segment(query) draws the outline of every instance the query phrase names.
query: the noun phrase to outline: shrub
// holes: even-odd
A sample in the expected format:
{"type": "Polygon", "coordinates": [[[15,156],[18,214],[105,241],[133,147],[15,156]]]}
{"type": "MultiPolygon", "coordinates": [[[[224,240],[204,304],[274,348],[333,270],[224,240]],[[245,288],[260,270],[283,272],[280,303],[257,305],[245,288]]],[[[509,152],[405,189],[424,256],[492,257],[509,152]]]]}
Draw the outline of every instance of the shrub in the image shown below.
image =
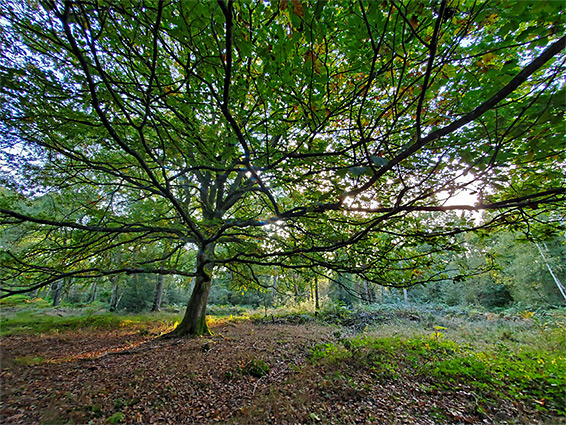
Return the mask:
{"type": "Polygon", "coordinates": [[[478,296],[481,304],[486,308],[503,307],[509,305],[513,302],[513,298],[509,290],[505,285],[499,284],[489,284],[479,292],[478,296]]]}

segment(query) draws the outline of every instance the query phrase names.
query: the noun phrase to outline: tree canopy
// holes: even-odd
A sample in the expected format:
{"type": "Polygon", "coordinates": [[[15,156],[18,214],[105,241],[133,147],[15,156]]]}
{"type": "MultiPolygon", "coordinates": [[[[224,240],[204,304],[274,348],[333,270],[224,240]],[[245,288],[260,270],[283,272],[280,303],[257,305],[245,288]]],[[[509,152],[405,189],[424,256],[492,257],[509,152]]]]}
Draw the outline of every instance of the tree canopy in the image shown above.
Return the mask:
{"type": "Polygon", "coordinates": [[[251,280],[265,267],[353,274],[376,285],[405,286],[442,279],[446,270],[434,263],[443,251],[459,249],[455,236],[478,228],[540,224],[556,229],[565,215],[564,58],[564,2],[488,1],[456,1],[310,2],[297,0],[273,2],[193,1],[17,1],[3,0],[0,71],[2,81],[0,121],[0,265],[3,296],[28,291],[70,276],[79,279],[129,273],[175,274],[195,278],[195,287],[177,334],[206,332],[205,311],[213,270],[220,267],[251,280]],[[471,212],[493,211],[480,222],[471,212]]]}

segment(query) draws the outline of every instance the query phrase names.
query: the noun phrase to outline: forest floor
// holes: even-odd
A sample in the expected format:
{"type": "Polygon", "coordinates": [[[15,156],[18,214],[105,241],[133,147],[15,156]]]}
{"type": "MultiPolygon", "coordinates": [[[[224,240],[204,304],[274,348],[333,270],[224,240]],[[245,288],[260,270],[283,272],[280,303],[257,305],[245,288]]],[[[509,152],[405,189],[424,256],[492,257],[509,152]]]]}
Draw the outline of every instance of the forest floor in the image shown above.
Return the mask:
{"type": "MultiPolygon", "coordinates": [[[[534,364],[560,362],[537,387],[544,393],[527,388],[525,382],[535,382],[544,373],[532,371],[522,364],[518,369],[508,367],[482,349],[470,353],[441,333],[439,326],[431,332],[415,328],[392,338],[393,324],[366,330],[311,321],[299,323],[266,319],[262,322],[247,320],[215,321],[212,326],[213,336],[200,338],[160,339],[159,335],[171,328],[171,323],[156,322],[140,325],[124,322],[116,329],[79,329],[35,335],[17,334],[1,337],[1,377],[0,422],[7,424],[101,424],[134,423],[199,424],[216,423],[239,424],[293,424],[298,423],[329,424],[565,424],[563,397],[563,354],[536,358],[534,364]],[[523,387],[500,382],[485,366],[485,358],[509,378],[517,370],[524,374],[523,387]]],[[[514,353],[509,359],[519,359],[514,353]]]]}

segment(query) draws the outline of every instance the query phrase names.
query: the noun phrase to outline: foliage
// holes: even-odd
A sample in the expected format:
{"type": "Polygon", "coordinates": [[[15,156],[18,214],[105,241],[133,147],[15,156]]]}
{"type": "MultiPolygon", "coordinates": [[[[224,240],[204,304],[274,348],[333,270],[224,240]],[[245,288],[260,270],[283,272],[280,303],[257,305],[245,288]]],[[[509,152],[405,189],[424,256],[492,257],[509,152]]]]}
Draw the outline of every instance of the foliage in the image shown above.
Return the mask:
{"type": "Polygon", "coordinates": [[[566,280],[562,259],[566,257],[566,243],[562,235],[543,241],[534,242],[521,232],[498,231],[479,236],[471,235],[459,238],[464,248],[463,252],[452,256],[450,261],[467,270],[476,271],[473,275],[461,280],[449,279],[420,288],[410,288],[409,297],[416,302],[441,302],[450,305],[471,305],[482,306],[489,309],[508,307],[513,305],[536,306],[561,305],[566,302],[548,269],[549,265],[559,280],[566,280]],[[535,243],[541,244],[546,252],[545,257],[542,257],[535,243]],[[478,274],[477,270],[485,269],[484,273],[478,274]]]}
{"type": "Polygon", "coordinates": [[[118,307],[130,312],[140,312],[144,310],[149,310],[153,301],[155,286],[155,282],[151,280],[152,276],[142,275],[134,275],[133,278],[129,279],[123,290],[123,296],[118,307]]]}
{"type": "Polygon", "coordinates": [[[262,360],[256,359],[251,359],[244,364],[238,369],[240,374],[248,375],[258,379],[268,375],[271,369],[269,365],[262,360]]]}
{"type": "Polygon", "coordinates": [[[241,305],[236,306],[228,305],[210,305],[208,309],[208,314],[215,316],[221,317],[226,316],[238,316],[242,315],[248,311],[249,309],[241,305]]]}
{"type": "Polygon", "coordinates": [[[512,303],[513,299],[509,290],[505,285],[501,284],[490,284],[481,289],[479,293],[479,300],[482,305],[488,308],[503,307],[507,306],[512,303]]]}
{"type": "Polygon", "coordinates": [[[504,344],[488,351],[478,351],[468,346],[462,346],[452,341],[441,338],[434,334],[425,338],[412,338],[408,339],[360,337],[341,340],[341,347],[329,343],[316,346],[313,350],[311,360],[316,363],[323,361],[334,363],[345,362],[363,368],[378,379],[395,379],[401,374],[412,374],[431,377],[437,381],[437,385],[445,391],[457,391],[464,387],[471,387],[480,397],[490,399],[499,397],[526,400],[534,403],[538,410],[550,411],[559,415],[566,415],[562,405],[566,392],[563,383],[566,378],[566,353],[563,349],[558,352],[548,352],[539,350],[512,352],[504,344]]]}
{"type": "Polygon", "coordinates": [[[115,424],[123,422],[125,418],[125,414],[121,412],[116,412],[105,421],[110,424],[115,424]]]}

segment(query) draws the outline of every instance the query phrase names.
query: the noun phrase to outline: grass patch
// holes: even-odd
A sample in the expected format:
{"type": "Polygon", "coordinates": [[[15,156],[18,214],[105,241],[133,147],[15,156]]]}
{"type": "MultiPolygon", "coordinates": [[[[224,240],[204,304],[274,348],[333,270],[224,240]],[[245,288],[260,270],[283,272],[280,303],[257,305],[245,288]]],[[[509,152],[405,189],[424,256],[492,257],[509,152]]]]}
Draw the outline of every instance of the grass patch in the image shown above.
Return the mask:
{"type": "Polygon", "coordinates": [[[550,411],[561,416],[566,416],[566,410],[564,403],[566,396],[566,355],[546,352],[521,352],[516,354],[505,350],[494,352],[464,352],[456,356],[439,361],[433,364],[427,364],[423,371],[436,378],[441,382],[446,383],[445,389],[449,389],[453,382],[469,385],[487,396],[497,395],[497,396],[523,400],[532,402],[538,411],[550,411]]]}
{"type": "Polygon", "coordinates": [[[45,360],[43,357],[39,356],[25,355],[27,356],[15,357],[10,361],[15,365],[22,366],[34,365],[38,365],[41,364],[45,362],[45,360]]]}
{"type": "Polygon", "coordinates": [[[122,315],[114,313],[109,313],[81,316],[74,316],[62,317],[30,312],[20,312],[13,317],[3,317],[0,321],[0,336],[6,336],[20,334],[33,334],[52,333],[69,332],[87,329],[102,330],[107,330],[120,329],[126,327],[136,329],[142,329],[150,324],[171,326],[175,321],[178,316],[162,313],[158,314],[136,315],[122,315]]]}
{"type": "Polygon", "coordinates": [[[0,300],[0,307],[18,307],[16,306],[26,307],[33,306],[39,308],[46,308],[50,306],[51,302],[47,300],[40,298],[32,298],[26,295],[14,295],[1,299],[0,300]]]}
{"type": "Polygon", "coordinates": [[[396,337],[382,338],[364,336],[338,340],[339,344],[331,343],[319,344],[311,350],[311,363],[328,366],[334,372],[354,369],[371,374],[377,378],[395,379],[400,375],[418,377],[424,381],[432,379],[436,387],[448,392],[470,387],[482,398],[491,400],[506,399],[525,402],[540,411],[566,417],[564,402],[566,398],[566,349],[560,352],[512,350],[501,344],[495,344],[489,350],[485,349],[477,350],[468,345],[438,337],[437,332],[429,336],[405,338],[396,337]]]}

